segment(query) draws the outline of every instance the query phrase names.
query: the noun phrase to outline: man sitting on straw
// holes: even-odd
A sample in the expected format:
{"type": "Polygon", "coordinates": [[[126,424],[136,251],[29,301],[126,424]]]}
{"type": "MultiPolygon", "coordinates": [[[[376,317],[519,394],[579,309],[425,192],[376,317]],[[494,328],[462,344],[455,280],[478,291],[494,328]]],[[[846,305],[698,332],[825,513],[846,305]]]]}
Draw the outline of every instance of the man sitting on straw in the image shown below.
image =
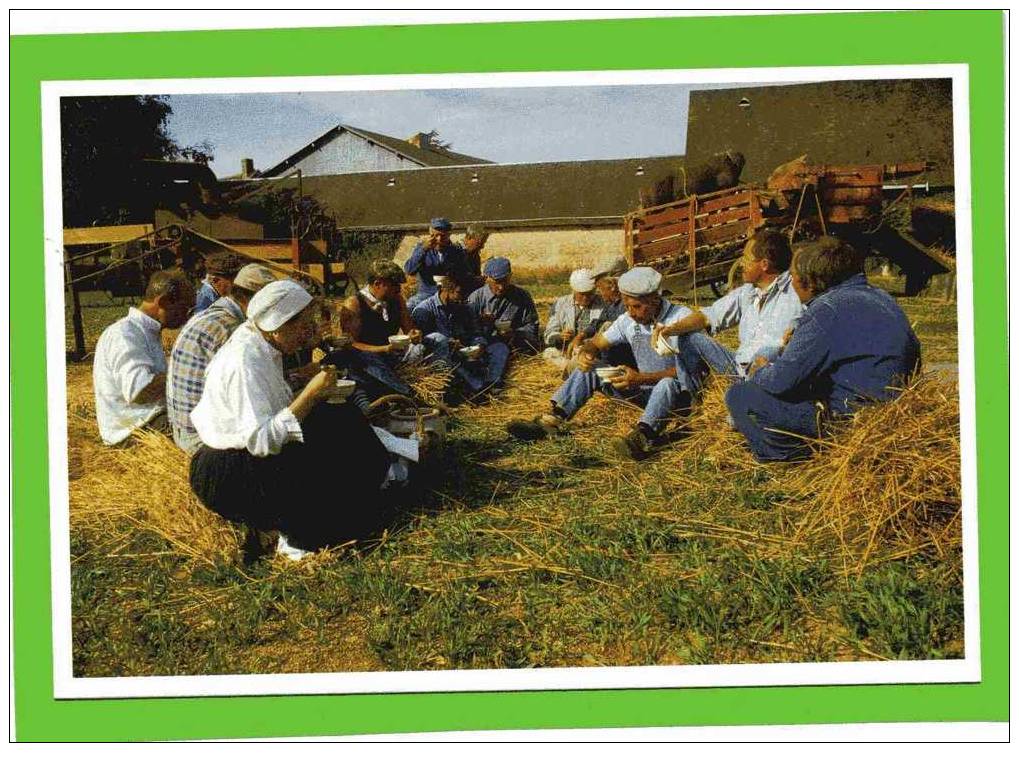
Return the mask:
{"type": "Polygon", "coordinates": [[[821,418],[848,416],[861,405],[889,400],[919,367],[920,345],[903,311],[889,293],[868,284],[863,271],[863,260],[849,245],[834,238],[822,238],[798,248],[791,265],[792,286],[806,307],[784,351],[771,363],[758,358],[748,380],[733,385],[726,394],[726,403],[735,426],[747,439],[749,447],[758,461],[797,460],[808,455],[810,442],[822,434],[821,418]]]}
{"type": "Polygon", "coordinates": [[[597,330],[605,305],[596,292],[596,282],[589,269],[576,269],[571,274],[569,280],[572,293],[556,298],[552,305],[544,336],[546,348],[542,356],[563,369],[568,368],[582,342],[593,337],[597,330]]]}
{"type": "MultiPolygon", "coordinates": [[[[512,282],[512,270],[510,260],[504,257],[497,257],[487,261],[484,266],[485,285],[470,294],[468,304],[490,343],[503,342],[513,350],[529,354],[535,353],[539,345],[539,316],[533,299],[527,291],[512,282]]],[[[500,378],[504,369],[498,369],[500,378]]]]}
{"type": "Polygon", "coordinates": [[[341,322],[344,332],[352,338],[353,355],[349,361],[350,372],[370,400],[392,393],[413,397],[413,390],[399,375],[397,370],[401,363],[417,362],[424,358],[425,348],[422,342],[422,332],[415,327],[409,310],[401,293],[401,286],[407,279],[399,265],[388,261],[378,261],[373,264],[367,285],[343,302],[341,322]]]}
{"type": "Polygon", "coordinates": [[[686,318],[670,326],[655,328],[652,338],[655,346],[661,337],[666,340],[677,337],[670,345],[677,353],[677,361],[688,367],[696,367],[704,362],[717,373],[736,378],[745,378],[748,370],[756,358],[774,359],[779,353],[786,334],[795,324],[803,309],[800,300],[793,288],[788,270],[792,254],[786,236],[776,231],[759,231],[750,238],[744,249],[742,261],[743,286],[732,290],[709,306],[695,311],[686,318]],[[704,331],[716,334],[735,325],[739,326],[739,346],[734,354],[704,331]]]}
{"type": "MultiPolygon", "coordinates": [[[[625,257],[613,256],[602,260],[591,271],[597,293],[604,305],[599,319],[588,327],[585,338],[591,338],[599,331],[608,328],[618,317],[626,312],[618,286],[618,278],[629,268],[625,257]]],[[[609,348],[604,359],[610,365],[627,365],[635,368],[636,362],[630,347],[625,343],[609,348]]]]}
{"type": "Polygon", "coordinates": [[[243,265],[242,259],[230,252],[216,252],[205,258],[205,264],[206,276],[198,290],[193,314],[199,314],[223,297],[229,294],[233,280],[243,265]]]}
{"type": "Polygon", "coordinates": [[[175,444],[190,455],[202,445],[189,415],[201,398],[207,368],[213,357],[245,318],[245,312],[251,297],[263,287],[276,279],[273,271],[263,265],[249,264],[238,271],[231,284],[229,294],[220,298],[206,309],[192,317],[180,331],[169,357],[166,379],[166,394],[167,414],[175,444]]]}
{"type": "Polygon", "coordinates": [[[157,271],[151,276],[138,309],[131,306],[127,315],[105,329],[96,344],[93,366],[93,378],[98,428],[102,439],[109,446],[123,441],[136,429],[146,425],[165,430],[167,425],[165,396],[167,364],[160,337],[163,329],[175,329],[183,325],[194,304],[195,290],[187,278],[181,271],[157,271]]]}
{"type": "Polygon", "coordinates": [[[669,419],[688,413],[695,384],[686,369],[677,365],[671,357],[663,357],[652,348],[650,341],[652,328],[656,323],[671,324],[691,314],[688,308],[672,304],[660,294],[661,275],[650,267],[635,267],[618,279],[627,313],[621,316],[603,333],[599,333],[581,346],[578,366],[551,398],[551,411],[530,421],[513,421],[507,426],[510,433],[521,438],[539,438],[562,431],[566,422],[599,390],[611,396],[628,399],[645,408],[640,421],[627,436],[612,440],[616,450],[635,459],[647,457],[662,441],[661,434],[669,419]],[[631,346],[638,368],[626,366],[613,369],[596,359],[611,347],[625,343],[631,346]]]}
{"type": "Polygon", "coordinates": [[[490,343],[476,320],[472,311],[465,301],[464,287],[467,276],[463,273],[453,273],[445,276],[438,293],[422,302],[412,312],[413,321],[424,334],[424,342],[436,359],[451,365],[472,396],[491,389],[500,383],[510,352],[509,346],[500,341],[490,343]]]}
{"type": "Polygon", "coordinates": [[[437,293],[438,285],[435,280],[435,276],[443,276],[452,272],[465,273],[468,269],[464,249],[450,240],[452,225],[448,219],[439,217],[431,220],[428,237],[417,243],[404,266],[405,274],[418,277],[417,292],[407,300],[408,308],[413,310],[421,302],[437,293]]]}

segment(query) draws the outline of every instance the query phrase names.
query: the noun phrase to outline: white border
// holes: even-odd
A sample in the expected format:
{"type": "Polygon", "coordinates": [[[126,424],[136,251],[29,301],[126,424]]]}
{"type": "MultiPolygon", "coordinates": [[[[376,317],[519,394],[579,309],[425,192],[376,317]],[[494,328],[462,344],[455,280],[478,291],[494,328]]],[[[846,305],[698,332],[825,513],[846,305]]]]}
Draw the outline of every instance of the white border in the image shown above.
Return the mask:
{"type": "Polygon", "coordinates": [[[771,83],[838,80],[952,77],[958,281],[959,372],[962,458],[965,659],[940,661],[553,668],[522,670],[471,670],[223,676],[75,678],[72,673],[70,591],[70,538],[67,463],[66,373],[48,373],[51,522],[51,554],[55,698],[151,697],[233,695],[385,693],[515,690],[977,682],[981,680],[976,514],[975,407],[968,65],[937,65],[760,68],[713,70],[674,70],[254,78],[81,81],[42,82],[42,100],[47,336],[47,366],[53,370],[65,368],[59,97],[68,95],[235,93],[624,85],[725,83],[771,83]]]}

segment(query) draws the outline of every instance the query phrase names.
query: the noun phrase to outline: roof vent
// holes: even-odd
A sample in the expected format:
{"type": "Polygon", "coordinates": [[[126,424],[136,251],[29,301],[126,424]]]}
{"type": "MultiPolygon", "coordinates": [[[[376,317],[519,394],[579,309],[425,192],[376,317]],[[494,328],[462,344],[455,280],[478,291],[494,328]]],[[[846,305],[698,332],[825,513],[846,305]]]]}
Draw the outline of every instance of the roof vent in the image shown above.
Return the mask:
{"type": "Polygon", "coordinates": [[[386,183],[387,187],[395,187],[396,185],[396,178],[394,177],[390,177],[387,181],[386,183]]]}
{"type": "Polygon", "coordinates": [[[470,182],[475,183],[479,182],[479,176],[477,172],[474,172],[471,177],[470,182]]]}
{"type": "Polygon", "coordinates": [[[741,108],[746,109],[750,107],[750,100],[746,97],[742,97],[738,103],[738,106],[741,108]]]}
{"type": "Polygon", "coordinates": [[[635,174],[637,176],[643,176],[645,173],[643,165],[638,165],[636,169],[635,174]]]}

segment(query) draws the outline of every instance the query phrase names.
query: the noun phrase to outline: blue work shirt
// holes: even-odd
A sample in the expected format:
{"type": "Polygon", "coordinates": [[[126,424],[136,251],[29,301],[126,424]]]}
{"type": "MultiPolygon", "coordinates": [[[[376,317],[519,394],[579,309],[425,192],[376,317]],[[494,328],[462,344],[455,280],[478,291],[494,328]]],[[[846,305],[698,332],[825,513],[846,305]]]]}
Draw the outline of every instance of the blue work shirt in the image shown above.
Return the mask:
{"type": "Polygon", "coordinates": [[[903,311],[888,293],[870,285],[862,272],[810,300],[801,316],[789,344],[774,362],[758,370],[749,380],[779,398],[793,402],[819,400],[824,401],[835,415],[849,414],[862,403],[889,400],[899,393],[891,387],[903,384],[918,369],[920,361],[920,345],[903,311]]]}
{"type": "Polygon", "coordinates": [[[644,325],[637,322],[625,312],[617,318],[613,324],[606,329],[602,335],[610,345],[628,344],[631,348],[637,363],[637,368],[642,374],[669,370],[676,366],[674,355],[661,356],[651,347],[650,340],[653,327],[657,323],[669,325],[678,321],[691,314],[691,310],[684,306],[676,305],[663,298],[661,307],[657,315],[650,324],[644,325]]]}
{"type": "Polygon", "coordinates": [[[410,256],[403,267],[407,274],[418,276],[418,288],[417,293],[424,296],[433,296],[439,289],[434,280],[434,275],[445,275],[451,272],[458,272],[466,274],[468,270],[465,250],[458,244],[450,243],[438,249],[425,249],[425,242],[421,241],[417,243],[410,256]]]}
{"type": "Polygon", "coordinates": [[[475,319],[472,310],[466,303],[443,304],[438,293],[416,305],[412,313],[412,321],[425,335],[438,333],[450,338],[457,339],[466,346],[478,344],[484,346],[488,344],[475,319]]]}
{"type": "Polygon", "coordinates": [[[219,293],[207,281],[203,281],[196,295],[196,299],[195,306],[191,314],[195,315],[203,311],[221,298],[219,293]]]}
{"type": "MultiPolygon", "coordinates": [[[[529,344],[536,349],[540,346],[538,337],[539,331],[539,316],[533,299],[527,291],[515,285],[509,285],[501,296],[495,296],[487,284],[470,294],[467,302],[476,320],[481,324],[481,316],[485,313],[492,315],[495,321],[510,320],[514,344],[518,342],[529,344]]],[[[491,331],[495,330],[493,325],[491,331]]]]}
{"type": "Polygon", "coordinates": [[[734,289],[700,312],[709,320],[711,333],[716,334],[739,323],[739,346],[735,353],[735,361],[744,366],[748,365],[761,350],[776,349],[781,346],[783,337],[787,329],[794,326],[804,308],[792,286],[790,273],[786,271],[778,275],[772,283],[762,290],[749,283],[734,289]]]}

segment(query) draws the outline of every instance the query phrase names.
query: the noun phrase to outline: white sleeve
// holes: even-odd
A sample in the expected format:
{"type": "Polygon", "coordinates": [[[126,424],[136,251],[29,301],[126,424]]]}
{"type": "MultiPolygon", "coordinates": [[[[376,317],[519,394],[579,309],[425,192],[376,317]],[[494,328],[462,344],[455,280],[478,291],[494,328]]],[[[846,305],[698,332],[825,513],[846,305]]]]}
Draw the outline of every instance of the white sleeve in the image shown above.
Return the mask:
{"type": "Polygon", "coordinates": [[[148,386],[159,373],[153,365],[152,360],[146,352],[142,341],[132,341],[129,335],[117,334],[108,346],[109,352],[109,369],[118,386],[123,399],[130,403],[134,401],[138,394],[148,386]]]}
{"type": "Polygon", "coordinates": [[[232,388],[228,398],[236,401],[235,413],[237,430],[244,436],[247,450],[256,457],[261,457],[278,454],[285,444],[292,441],[303,442],[303,433],[299,422],[288,407],[273,411],[271,402],[263,391],[266,381],[249,365],[238,369],[229,383],[232,388]]]}
{"type": "Polygon", "coordinates": [[[629,320],[629,315],[625,313],[617,317],[615,321],[601,334],[608,343],[613,346],[629,342],[625,332],[625,326],[629,320]]]}
{"type": "Polygon", "coordinates": [[[288,406],[266,420],[252,432],[248,439],[247,448],[249,452],[257,457],[261,457],[278,454],[285,444],[292,441],[303,442],[303,432],[299,422],[288,406]]]}
{"type": "Polygon", "coordinates": [[[748,286],[744,285],[729,292],[710,305],[701,309],[702,314],[708,319],[711,333],[717,333],[739,323],[741,316],[741,295],[748,286]]]}

